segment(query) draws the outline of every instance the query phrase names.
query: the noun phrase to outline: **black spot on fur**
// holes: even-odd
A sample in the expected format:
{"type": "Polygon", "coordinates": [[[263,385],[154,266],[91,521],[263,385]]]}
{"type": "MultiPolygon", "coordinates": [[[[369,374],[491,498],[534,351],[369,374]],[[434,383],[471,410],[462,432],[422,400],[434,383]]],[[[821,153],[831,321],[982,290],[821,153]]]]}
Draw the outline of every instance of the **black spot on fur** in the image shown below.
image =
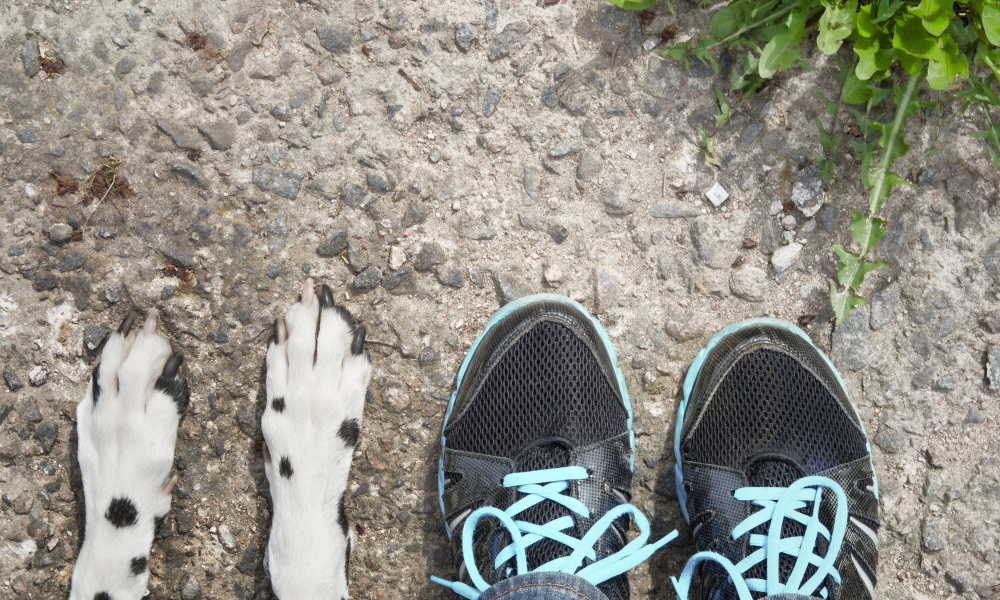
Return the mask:
{"type": "Polygon", "coordinates": [[[92,388],[93,404],[96,405],[100,397],[100,393],[101,391],[99,383],[99,365],[93,369],[92,376],[92,388]]]}
{"type": "Polygon", "coordinates": [[[94,600],[111,600],[111,596],[106,592],[100,592],[96,594],[95,593],[94,600]]]}
{"type": "Polygon", "coordinates": [[[287,479],[291,477],[294,471],[293,470],[290,461],[287,457],[282,457],[279,464],[279,472],[281,476],[287,479]]]}
{"type": "Polygon", "coordinates": [[[345,419],[341,424],[339,428],[338,435],[348,446],[355,447],[358,441],[359,435],[359,424],[357,419],[345,419]]]}
{"type": "Polygon", "coordinates": [[[183,360],[182,354],[176,353],[168,359],[163,372],[156,382],[155,389],[161,391],[170,397],[174,402],[180,415],[184,414],[188,407],[190,399],[189,391],[186,381],[177,375],[178,368],[183,360]]]}
{"type": "Polygon", "coordinates": [[[349,525],[345,508],[345,494],[342,492],[338,505],[338,523],[344,536],[349,539],[349,534],[348,529],[349,525]]]}
{"type": "Polygon", "coordinates": [[[272,400],[271,406],[273,410],[280,413],[284,411],[286,405],[283,397],[279,397],[272,400]]]}
{"type": "Polygon", "coordinates": [[[160,534],[159,533],[165,520],[166,515],[162,515],[154,518],[154,535],[160,534]]]}
{"type": "Polygon", "coordinates": [[[148,559],[143,556],[139,556],[141,557],[136,557],[131,560],[130,567],[131,573],[136,576],[140,575],[146,571],[148,564],[148,559]]]}
{"type": "Polygon", "coordinates": [[[116,528],[122,528],[134,525],[137,522],[138,512],[132,501],[127,498],[121,497],[112,500],[105,514],[105,518],[116,528]]]}

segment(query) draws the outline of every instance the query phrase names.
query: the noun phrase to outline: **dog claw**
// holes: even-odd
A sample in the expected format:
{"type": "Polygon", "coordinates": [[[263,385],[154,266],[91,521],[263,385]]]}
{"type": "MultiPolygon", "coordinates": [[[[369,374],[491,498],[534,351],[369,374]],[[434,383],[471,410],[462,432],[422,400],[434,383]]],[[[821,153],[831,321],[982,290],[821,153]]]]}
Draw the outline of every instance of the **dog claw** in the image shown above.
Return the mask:
{"type": "Polygon", "coordinates": [[[352,354],[356,356],[362,354],[364,351],[364,346],[366,335],[366,329],[363,325],[358,327],[355,333],[352,344],[351,349],[352,354]]]}
{"type": "Polygon", "coordinates": [[[155,309],[151,309],[148,313],[144,325],[143,330],[147,335],[151,335],[155,333],[157,328],[158,322],[158,314],[155,309]]]}
{"type": "Polygon", "coordinates": [[[179,353],[173,353],[166,363],[163,372],[163,376],[169,379],[175,378],[178,370],[183,361],[183,355],[179,353]]]}
{"type": "Polygon", "coordinates": [[[166,480],[165,480],[161,488],[164,494],[171,494],[178,480],[178,475],[174,474],[166,480]]]}
{"type": "Polygon", "coordinates": [[[324,309],[334,308],[334,302],[332,292],[327,284],[323,284],[321,288],[321,304],[324,309]]]}
{"type": "Polygon", "coordinates": [[[314,286],[313,282],[311,278],[307,278],[307,279],[303,285],[301,299],[302,304],[307,306],[311,305],[312,301],[314,297],[314,286]]]}
{"type": "Polygon", "coordinates": [[[123,336],[128,336],[136,316],[134,312],[130,312],[121,323],[117,331],[117,332],[123,336]]]}
{"type": "Polygon", "coordinates": [[[274,329],[274,339],[276,344],[280,344],[284,343],[287,339],[287,329],[283,318],[279,318],[275,320],[274,329]]]}

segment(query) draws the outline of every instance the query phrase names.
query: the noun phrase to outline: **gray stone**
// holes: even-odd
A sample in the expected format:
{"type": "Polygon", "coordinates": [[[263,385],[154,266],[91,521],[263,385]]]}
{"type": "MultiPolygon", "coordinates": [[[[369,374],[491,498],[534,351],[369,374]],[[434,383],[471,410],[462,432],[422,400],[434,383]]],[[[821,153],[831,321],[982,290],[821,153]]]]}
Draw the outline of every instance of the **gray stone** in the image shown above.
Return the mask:
{"type": "Polygon", "coordinates": [[[82,267],[86,261],[86,256],[80,252],[76,251],[65,253],[61,258],[58,267],[61,272],[68,272],[76,270],[82,267]]]}
{"type": "Polygon", "coordinates": [[[189,161],[179,159],[172,162],[170,165],[171,170],[179,175],[188,179],[195,183],[199,188],[208,189],[209,183],[200,167],[189,161]]]}
{"type": "Polygon", "coordinates": [[[276,119],[283,122],[290,122],[292,115],[290,107],[280,104],[273,104],[270,110],[270,114],[276,119]]]}
{"type": "Polygon", "coordinates": [[[559,102],[559,97],[556,88],[553,86],[549,86],[542,91],[541,98],[542,103],[549,108],[554,108],[558,106],[559,102]]]}
{"type": "Polygon", "coordinates": [[[522,183],[526,194],[533,200],[540,200],[540,169],[536,166],[525,166],[523,170],[522,179],[522,183]]]}
{"type": "Polygon", "coordinates": [[[300,108],[310,102],[311,96],[311,90],[307,89],[295,90],[290,96],[289,103],[290,108],[295,109],[300,108]]]}
{"type": "Polygon", "coordinates": [[[193,250],[185,243],[179,243],[175,241],[167,241],[160,250],[164,255],[173,265],[191,268],[195,266],[193,250]]]}
{"type": "Polygon", "coordinates": [[[835,328],[833,335],[832,358],[835,364],[840,368],[845,368],[855,371],[859,370],[867,365],[867,359],[869,351],[868,344],[868,334],[869,330],[867,308],[859,305],[841,324],[835,328]]]}
{"type": "Polygon", "coordinates": [[[328,257],[333,257],[341,255],[348,248],[348,231],[345,229],[340,229],[335,231],[322,243],[318,246],[316,251],[319,256],[328,257]]]}
{"type": "Polygon", "coordinates": [[[156,122],[159,129],[168,135],[177,146],[185,150],[202,151],[205,149],[204,143],[196,131],[188,126],[169,119],[158,118],[156,122]]]}
{"type": "Polygon", "coordinates": [[[551,223],[547,228],[547,232],[550,236],[557,244],[561,244],[568,237],[568,229],[564,226],[555,223],[551,223]]]}
{"type": "Polygon", "coordinates": [[[141,17],[138,13],[131,11],[127,11],[125,15],[125,20],[134,31],[139,32],[141,28],[141,17]]]}
{"type": "Polygon", "coordinates": [[[283,171],[267,168],[258,168],[253,170],[253,181],[258,188],[263,191],[269,191],[283,197],[290,199],[294,199],[299,193],[303,176],[301,173],[290,171],[283,171]]]}
{"type": "Polygon", "coordinates": [[[226,150],[233,146],[236,133],[236,126],[228,121],[222,120],[202,123],[198,125],[199,131],[207,138],[212,149],[217,150],[226,150]]]}
{"type": "Polygon", "coordinates": [[[816,217],[816,222],[819,229],[828,233],[833,233],[835,230],[837,225],[839,214],[839,210],[834,206],[825,204],[816,217]]]}
{"type": "Polygon", "coordinates": [[[58,433],[58,426],[54,423],[43,423],[37,427],[34,436],[40,443],[44,454],[49,454],[53,447],[56,441],[58,433]]]}
{"type": "Polygon", "coordinates": [[[44,272],[40,272],[36,273],[34,283],[34,289],[39,292],[51,291],[58,287],[58,281],[55,276],[49,273],[44,272]]]}
{"type": "Polygon", "coordinates": [[[384,177],[376,174],[371,174],[366,177],[366,182],[370,190],[375,193],[385,193],[389,191],[389,187],[384,177]]]}
{"type": "Polygon", "coordinates": [[[367,189],[357,184],[351,183],[344,186],[341,193],[341,200],[348,206],[357,208],[356,207],[360,206],[367,195],[367,189]]]}
{"type": "Polygon", "coordinates": [[[78,310],[86,310],[89,305],[89,298],[91,291],[90,283],[86,276],[76,275],[72,275],[65,280],[63,287],[66,291],[72,294],[74,299],[74,303],[78,310]]]}
{"type": "Polygon", "coordinates": [[[989,346],[987,350],[986,359],[986,377],[989,388],[994,391],[1000,390],[1000,346],[989,346]]]}
{"type": "Polygon", "coordinates": [[[897,454],[905,449],[907,445],[907,437],[902,433],[882,427],[876,435],[873,442],[886,454],[892,455],[897,454]]]}
{"type": "Polygon", "coordinates": [[[872,297],[871,306],[871,316],[870,325],[873,330],[877,330],[893,321],[898,311],[900,296],[900,286],[898,282],[894,282],[872,297]]]}
{"type": "Polygon", "coordinates": [[[490,83],[484,96],[483,115],[487,117],[491,116],[495,111],[498,104],[503,96],[503,90],[498,86],[492,83],[490,83]]]}
{"type": "Polygon", "coordinates": [[[461,271],[454,268],[450,268],[448,269],[441,269],[437,274],[437,279],[440,284],[449,287],[458,289],[464,286],[464,279],[461,271]]]}
{"type": "Polygon", "coordinates": [[[245,61],[249,54],[254,48],[254,46],[247,42],[243,42],[236,45],[230,53],[226,60],[229,68],[233,73],[239,72],[245,64],[245,61]]]}
{"type": "Polygon", "coordinates": [[[624,216],[632,213],[635,209],[634,205],[627,199],[621,199],[620,188],[616,185],[603,188],[600,193],[600,199],[604,207],[606,213],[613,216],[624,216]]]}
{"type": "Polygon", "coordinates": [[[605,312],[616,301],[619,294],[619,287],[611,270],[603,267],[598,267],[593,270],[594,296],[594,312],[598,314],[605,312]]]}
{"type": "Polygon", "coordinates": [[[24,44],[22,50],[22,62],[25,75],[30,78],[37,74],[40,70],[40,55],[38,41],[36,37],[30,37],[24,44]]]}
{"type": "Polygon", "coordinates": [[[498,15],[498,8],[495,0],[484,0],[485,18],[485,29],[493,29],[496,27],[498,15]]]}
{"type": "Polygon", "coordinates": [[[601,174],[601,170],[604,166],[604,161],[599,153],[586,151],[580,155],[580,162],[576,167],[576,178],[582,181],[590,181],[601,174]]]}
{"type": "Polygon", "coordinates": [[[718,219],[711,216],[701,216],[692,222],[690,231],[693,245],[701,262],[712,269],[729,269],[736,257],[736,249],[733,244],[732,237],[721,224],[718,219]]]}
{"type": "MultiPolygon", "coordinates": [[[[265,271],[266,276],[271,279],[276,279],[280,275],[283,270],[283,263],[280,261],[274,261],[269,263],[265,271]]],[[[217,342],[222,343],[229,340],[221,340],[217,335],[217,342]]],[[[225,331],[220,323],[220,333],[225,331]]]]}
{"type": "Polygon", "coordinates": [[[113,91],[113,96],[115,105],[115,109],[119,111],[123,108],[124,104],[128,97],[128,89],[119,84],[115,84],[113,91]]]}
{"type": "Polygon", "coordinates": [[[462,52],[467,52],[478,37],[478,29],[470,23],[464,22],[456,25],[455,28],[455,43],[462,52]]]}
{"type": "Polygon", "coordinates": [[[806,217],[812,217],[823,206],[825,195],[823,182],[815,165],[811,165],[796,173],[792,191],[792,201],[806,217]]]}
{"type": "Polygon", "coordinates": [[[662,219],[685,218],[693,218],[702,215],[694,206],[677,203],[659,203],[653,205],[650,209],[650,216],[653,218],[662,219]]]}
{"type": "Polygon", "coordinates": [[[58,244],[68,241],[72,238],[73,230],[70,225],[63,223],[56,223],[51,226],[49,232],[50,242],[58,244]]]}
{"type": "Polygon", "coordinates": [[[260,566],[261,558],[261,553],[259,547],[255,541],[251,541],[243,557],[236,565],[237,570],[246,575],[255,574],[260,566]]]}
{"type": "Polygon", "coordinates": [[[571,142],[562,144],[551,149],[548,154],[549,158],[558,159],[569,155],[576,154],[579,150],[579,146],[574,142],[571,142]]]}
{"type": "Polygon", "coordinates": [[[227,525],[224,524],[219,526],[218,533],[219,540],[224,549],[225,549],[229,552],[234,552],[237,548],[237,542],[235,537],[227,525]]]}
{"type": "Polygon", "coordinates": [[[774,251],[771,259],[771,263],[776,273],[780,274],[793,266],[804,246],[797,242],[790,242],[789,244],[779,247],[774,251]]]}
{"type": "Polygon", "coordinates": [[[158,70],[152,73],[149,78],[147,85],[147,91],[153,94],[160,93],[164,88],[166,81],[166,72],[158,70]]]}
{"type": "Polygon", "coordinates": [[[760,135],[764,128],[764,124],[761,120],[760,121],[752,122],[746,126],[740,136],[739,142],[739,146],[743,148],[749,147],[756,139],[760,135]]]}
{"type": "Polygon", "coordinates": [[[512,301],[532,293],[532,291],[525,281],[522,275],[516,272],[510,272],[503,270],[498,270],[493,273],[493,280],[497,296],[501,306],[505,305],[512,301]]]}
{"type": "Polygon", "coordinates": [[[438,265],[445,263],[447,259],[447,255],[441,246],[436,243],[429,243],[424,245],[414,259],[414,268],[418,271],[427,271],[438,265]]]}
{"type": "Polygon", "coordinates": [[[121,76],[131,73],[137,65],[136,60],[131,57],[124,57],[116,64],[115,71],[116,75],[121,76]]]}
{"type": "Polygon", "coordinates": [[[16,135],[22,143],[32,143],[38,141],[38,137],[35,131],[30,129],[23,129],[18,131],[17,131],[16,135]]]}
{"type": "Polygon", "coordinates": [[[995,282],[1000,283],[1000,238],[993,243],[983,255],[983,260],[984,266],[988,274],[993,278],[995,282]]]}
{"type": "Polygon", "coordinates": [[[736,296],[747,301],[756,302],[763,300],[767,278],[767,274],[763,269],[753,266],[744,266],[733,271],[730,276],[729,286],[732,293],[736,296]]]}
{"type": "Polygon", "coordinates": [[[937,521],[929,517],[924,517],[921,526],[921,544],[924,551],[932,553],[942,551],[945,547],[945,541],[941,531],[941,526],[937,521]]]}
{"type": "Polygon", "coordinates": [[[416,290],[415,274],[411,267],[405,267],[385,277],[382,281],[382,287],[392,294],[397,295],[413,294],[416,290]]]}
{"type": "Polygon", "coordinates": [[[340,25],[321,28],[317,31],[321,46],[330,52],[337,54],[346,54],[349,50],[355,34],[355,30],[351,27],[340,25]]]}
{"type": "Polygon", "coordinates": [[[375,266],[371,266],[357,274],[357,275],[354,279],[354,287],[360,290],[368,290],[375,289],[382,280],[382,270],[375,266]]]}
{"type": "Polygon", "coordinates": [[[494,38],[487,50],[487,57],[491,62],[499,60],[508,56],[522,45],[526,35],[531,28],[527,21],[520,21],[509,24],[498,34],[494,38]]]}
{"type": "Polygon", "coordinates": [[[0,424],[2,424],[7,417],[13,410],[13,402],[8,402],[0,406],[0,424]]]}
{"type": "Polygon", "coordinates": [[[23,387],[23,385],[18,378],[13,370],[10,366],[5,366],[3,372],[4,378],[9,390],[13,392],[18,390],[23,387]]]}

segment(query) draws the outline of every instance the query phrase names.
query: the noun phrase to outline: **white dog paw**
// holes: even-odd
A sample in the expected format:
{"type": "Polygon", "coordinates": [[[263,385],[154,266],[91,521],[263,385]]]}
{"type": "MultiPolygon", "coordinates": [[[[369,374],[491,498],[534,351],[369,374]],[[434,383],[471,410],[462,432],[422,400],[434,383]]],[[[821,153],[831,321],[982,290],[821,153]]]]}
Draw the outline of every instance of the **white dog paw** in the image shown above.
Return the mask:
{"type": "Polygon", "coordinates": [[[178,424],[189,403],[187,383],[177,374],[182,358],[180,354],[172,354],[170,344],[156,332],[158,321],[156,313],[150,312],[141,331],[131,332],[134,315],[127,317],[116,332],[110,335],[100,355],[84,398],[77,406],[78,457],[82,476],[86,509],[85,536],[72,577],[70,600],[137,600],[144,595],[148,581],[148,558],[156,528],[169,511],[174,480],[170,477],[178,424]]]}
{"type": "Polygon", "coordinates": [[[364,351],[365,327],[356,327],[348,311],[334,304],[330,289],[324,284],[317,300],[311,279],[303,287],[301,299],[276,324],[275,336],[267,352],[266,396],[268,403],[262,418],[262,430],[265,441],[265,472],[269,481],[273,507],[273,521],[266,553],[274,593],[283,600],[315,598],[348,598],[347,574],[352,538],[344,508],[345,495],[354,448],[357,443],[371,367],[364,351]]]}

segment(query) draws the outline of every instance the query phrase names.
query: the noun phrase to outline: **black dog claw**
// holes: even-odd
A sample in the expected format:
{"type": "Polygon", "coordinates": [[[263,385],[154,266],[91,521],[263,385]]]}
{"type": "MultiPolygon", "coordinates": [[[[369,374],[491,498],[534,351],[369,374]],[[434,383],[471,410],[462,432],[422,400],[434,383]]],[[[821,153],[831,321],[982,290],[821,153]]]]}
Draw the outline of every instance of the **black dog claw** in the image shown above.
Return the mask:
{"type": "Polygon", "coordinates": [[[352,354],[356,356],[362,354],[364,350],[364,346],[366,335],[366,329],[363,325],[358,327],[355,333],[351,348],[352,354]]]}
{"type": "Polygon", "coordinates": [[[173,353],[168,360],[163,371],[163,375],[165,378],[172,379],[176,377],[179,368],[183,361],[183,355],[179,353],[173,353]]]}
{"type": "Polygon", "coordinates": [[[334,308],[334,302],[332,292],[327,284],[323,284],[321,288],[321,304],[323,308],[334,308]]]}
{"type": "Polygon", "coordinates": [[[136,316],[134,312],[130,312],[128,316],[123,320],[118,329],[117,332],[126,337],[129,333],[135,320],[136,316]]]}

